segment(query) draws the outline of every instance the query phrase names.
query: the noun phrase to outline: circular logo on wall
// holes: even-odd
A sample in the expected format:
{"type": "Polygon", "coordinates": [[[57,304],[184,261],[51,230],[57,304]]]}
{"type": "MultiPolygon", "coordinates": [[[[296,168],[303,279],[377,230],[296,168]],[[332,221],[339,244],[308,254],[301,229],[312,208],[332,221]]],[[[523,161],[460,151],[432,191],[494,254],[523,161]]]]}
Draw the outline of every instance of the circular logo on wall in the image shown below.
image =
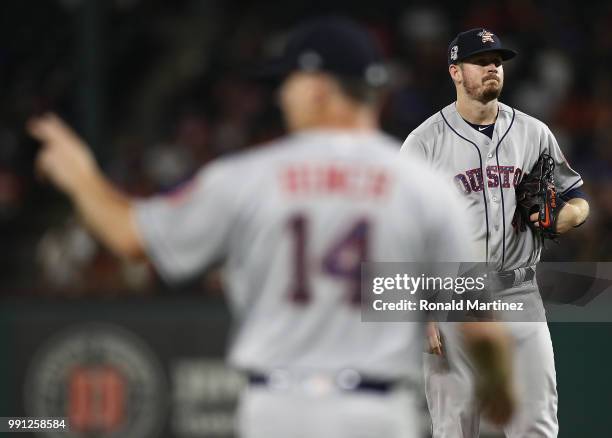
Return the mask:
{"type": "Polygon", "coordinates": [[[85,324],[71,327],[52,337],[35,355],[26,376],[24,397],[26,414],[33,417],[67,417],[70,425],[70,432],[42,431],[39,436],[47,438],[61,438],[91,436],[102,438],[155,438],[162,432],[167,416],[167,387],[163,371],[156,357],[146,344],[134,334],[117,326],[106,324],[85,324]]]}

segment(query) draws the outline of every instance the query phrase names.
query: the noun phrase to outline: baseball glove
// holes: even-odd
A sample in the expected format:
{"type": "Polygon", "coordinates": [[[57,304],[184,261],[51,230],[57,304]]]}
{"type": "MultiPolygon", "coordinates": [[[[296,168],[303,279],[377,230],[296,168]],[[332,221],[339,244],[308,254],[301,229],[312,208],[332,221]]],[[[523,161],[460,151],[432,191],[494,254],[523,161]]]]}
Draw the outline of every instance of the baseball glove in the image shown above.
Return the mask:
{"type": "Polygon", "coordinates": [[[527,226],[531,227],[534,233],[544,239],[556,239],[559,235],[556,230],[558,214],[565,202],[558,197],[554,183],[554,172],[555,162],[550,155],[542,154],[529,174],[525,174],[520,184],[515,188],[517,205],[512,223],[517,233],[525,231],[527,226]],[[538,228],[529,218],[534,213],[538,213],[538,228]]]}

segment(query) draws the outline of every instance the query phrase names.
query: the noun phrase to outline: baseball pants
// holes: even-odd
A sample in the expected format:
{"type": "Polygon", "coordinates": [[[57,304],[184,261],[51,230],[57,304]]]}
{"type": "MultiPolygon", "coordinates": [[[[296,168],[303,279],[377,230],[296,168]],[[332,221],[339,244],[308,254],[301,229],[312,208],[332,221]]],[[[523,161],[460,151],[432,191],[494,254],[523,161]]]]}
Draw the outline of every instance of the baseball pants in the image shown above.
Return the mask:
{"type": "MultiPolygon", "coordinates": [[[[541,314],[541,318],[535,318],[535,322],[507,322],[507,327],[513,340],[514,366],[514,377],[518,400],[517,412],[509,425],[504,428],[506,438],[555,438],[558,434],[557,408],[558,400],[554,359],[551,337],[544,316],[544,310],[535,281],[532,281],[505,291],[514,301],[524,301],[531,310],[541,314]]],[[[475,438],[479,436],[480,422],[480,414],[473,396],[473,368],[458,337],[459,333],[454,327],[453,323],[440,323],[440,330],[444,340],[445,356],[424,355],[424,372],[426,397],[432,421],[433,438],[475,438]]]]}

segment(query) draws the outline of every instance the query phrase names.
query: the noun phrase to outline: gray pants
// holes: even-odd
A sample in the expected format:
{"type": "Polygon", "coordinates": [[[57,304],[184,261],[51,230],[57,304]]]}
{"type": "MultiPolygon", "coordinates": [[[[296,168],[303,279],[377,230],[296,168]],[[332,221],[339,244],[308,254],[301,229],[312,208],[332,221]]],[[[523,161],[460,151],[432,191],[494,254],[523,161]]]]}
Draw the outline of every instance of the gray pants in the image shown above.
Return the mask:
{"type": "Polygon", "coordinates": [[[417,397],[412,391],[398,390],[387,393],[360,391],[356,392],[333,390],[324,394],[307,393],[301,390],[276,390],[265,387],[248,387],[241,396],[238,412],[238,430],[240,438],[417,438],[421,436],[420,417],[417,407],[417,397]]]}
{"type": "MultiPolygon", "coordinates": [[[[553,350],[549,330],[544,318],[544,311],[535,281],[531,281],[504,291],[499,296],[506,301],[524,301],[526,310],[531,313],[529,317],[533,322],[512,322],[513,316],[507,315],[507,327],[514,341],[514,374],[518,400],[517,411],[512,421],[503,431],[507,438],[553,438],[558,436],[557,406],[558,400],[553,350]]],[[[480,422],[480,415],[473,396],[473,369],[463,347],[454,323],[440,323],[440,330],[444,340],[445,356],[424,355],[424,371],[426,395],[433,426],[433,438],[473,438],[479,436],[480,422]]]]}

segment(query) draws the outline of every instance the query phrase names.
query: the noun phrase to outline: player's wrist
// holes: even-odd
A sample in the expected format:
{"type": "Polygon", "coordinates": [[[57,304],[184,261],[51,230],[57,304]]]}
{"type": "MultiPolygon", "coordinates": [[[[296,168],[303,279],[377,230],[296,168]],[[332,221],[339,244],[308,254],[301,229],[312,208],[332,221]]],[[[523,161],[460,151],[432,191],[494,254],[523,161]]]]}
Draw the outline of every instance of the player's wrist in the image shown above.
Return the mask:
{"type": "Polygon", "coordinates": [[[70,185],[66,190],[70,196],[77,201],[84,198],[94,196],[96,192],[99,192],[101,187],[105,184],[105,177],[95,163],[90,163],[92,164],[83,167],[75,177],[70,185]]]}

